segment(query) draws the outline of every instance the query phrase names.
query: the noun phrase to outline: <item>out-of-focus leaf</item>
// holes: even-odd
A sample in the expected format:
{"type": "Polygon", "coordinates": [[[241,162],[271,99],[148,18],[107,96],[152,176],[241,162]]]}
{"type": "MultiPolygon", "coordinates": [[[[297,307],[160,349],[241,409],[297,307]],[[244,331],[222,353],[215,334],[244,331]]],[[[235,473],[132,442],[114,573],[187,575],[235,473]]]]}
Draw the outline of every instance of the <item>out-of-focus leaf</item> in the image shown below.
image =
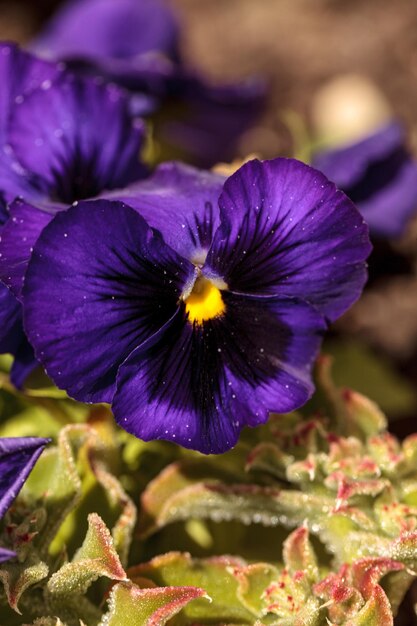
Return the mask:
{"type": "MultiPolygon", "coordinates": [[[[45,617],[35,620],[31,626],[68,626],[62,622],[59,618],[51,617],[45,617]]],[[[83,626],[82,622],[80,622],[80,626],[83,626]]]]}
{"type": "Polygon", "coordinates": [[[167,507],[167,503],[173,494],[189,487],[191,488],[207,476],[213,477],[211,482],[215,483],[221,479],[227,480],[234,476],[234,473],[220,466],[216,463],[216,458],[211,461],[201,460],[188,462],[180,461],[168,465],[155,479],[151,481],[142,495],[141,499],[142,503],[140,521],[140,528],[143,535],[153,532],[156,528],[154,527],[156,520],[163,518],[164,512],[167,507]]]}
{"type": "Polygon", "coordinates": [[[393,418],[412,413],[417,404],[417,394],[412,385],[398,374],[387,358],[376,354],[368,347],[362,343],[349,339],[348,341],[338,340],[333,340],[325,342],[324,351],[334,356],[333,371],[333,376],[336,384],[354,389],[364,394],[376,402],[384,412],[393,418]]]}
{"type": "MultiPolygon", "coordinates": [[[[223,521],[238,520],[245,524],[256,523],[268,526],[283,525],[291,528],[302,523],[307,516],[312,522],[318,521],[332,509],[334,503],[332,499],[325,496],[311,494],[307,496],[299,492],[290,490],[281,490],[253,485],[226,485],[218,483],[198,483],[180,489],[167,498],[154,521],[153,525],[142,526],[141,530],[147,534],[174,522],[191,518],[211,519],[218,522],[223,521]]],[[[158,497],[156,480],[153,485],[153,495],[158,497]]],[[[173,472],[173,483],[179,484],[173,472]]],[[[163,486],[165,491],[166,482],[163,486]]]]}

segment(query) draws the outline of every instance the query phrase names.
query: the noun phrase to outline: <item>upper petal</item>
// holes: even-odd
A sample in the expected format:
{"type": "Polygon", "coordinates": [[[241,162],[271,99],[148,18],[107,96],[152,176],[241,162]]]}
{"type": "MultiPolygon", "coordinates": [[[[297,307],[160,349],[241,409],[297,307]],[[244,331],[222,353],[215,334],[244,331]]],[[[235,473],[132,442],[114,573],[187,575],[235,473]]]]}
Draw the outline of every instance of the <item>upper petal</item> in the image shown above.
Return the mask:
{"type": "Polygon", "coordinates": [[[43,85],[47,85],[62,73],[62,68],[56,63],[52,63],[41,60],[26,52],[20,49],[17,45],[9,43],[0,43],[0,82],[2,86],[0,93],[0,143],[3,144],[5,139],[5,134],[10,113],[16,103],[36,89],[38,89],[43,85]]]}
{"type": "Polygon", "coordinates": [[[119,58],[130,57],[155,50],[170,54],[177,54],[177,26],[175,17],[167,4],[159,0],[72,0],[62,6],[34,42],[33,47],[41,54],[54,58],[69,58],[74,57],[96,59],[111,57],[119,58]]]}
{"type": "Polygon", "coordinates": [[[144,127],[142,121],[132,119],[129,111],[128,100],[124,92],[114,85],[98,84],[95,80],[76,77],[69,73],[64,73],[53,82],[49,81],[20,99],[11,112],[7,130],[8,149],[7,153],[8,161],[0,165],[0,184],[6,192],[9,200],[20,194],[30,201],[44,199],[69,204],[76,200],[94,196],[107,189],[122,187],[144,175],[144,168],[139,162],[139,153],[144,137],[144,127]]]}
{"type": "Polygon", "coordinates": [[[270,411],[290,411],[304,404],[312,392],[311,369],[325,324],[323,318],[305,302],[268,297],[247,298],[224,292],[226,311],[224,316],[198,325],[189,323],[181,310],[157,333],[133,352],[120,367],[117,379],[117,391],[112,405],[116,419],[123,428],[144,440],[166,439],[205,453],[220,453],[232,447],[236,442],[241,429],[246,425],[253,426],[267,421],[270,411]]]}
{"type": "Polygon", "coordinates": [[[246,164],[227,180],[220,198],[221,224],[216,233],[203,270],[207,277],[221,277],[233,291],[251,294],[272,294],[300,298],[309,302],[330,320],[337,318],[359,297],[367,277],[365,262],[370,250],[367,226],[351,201],[318,171],[296,160],[279,158],[271,161],[252,161],[246,164]]]}
{"type": "Polygon", "coordinates": [[[162,234],[166,243],[183,256],[189,259],[199,259],[205,256],[211,244],[215,232],[219,224],[219,212],[218,201],[225,178],[217,174],[179,163],[172,162],[161,164],[149,178],[131,185],[124,189],[105,194],[105,198],[114,198],[125,202],[137,210],[152,227],[158,229],[162,234]]]}
{"type": "Polygon", "coordinates": [[[80,204],[58,214],[43,231],[35,246],[26,275],[23,293],[25,327],[36,354],[58,386],[67,390],[70,395],[84,402],[111,401],[118,367],[134,348],[160,328],[177,309],[179,297],[187,284],[194,279],[194,267],[165,244],[159,233],[152,230],[136,211],[122,203],[98,200],[80,204]]]}
{"type": "Polygon", "coordinates": [[[32,437],[20,438],[0,438],[0,518],[3,516],[19,492],[45,446],[51,440],[32,437]]]}

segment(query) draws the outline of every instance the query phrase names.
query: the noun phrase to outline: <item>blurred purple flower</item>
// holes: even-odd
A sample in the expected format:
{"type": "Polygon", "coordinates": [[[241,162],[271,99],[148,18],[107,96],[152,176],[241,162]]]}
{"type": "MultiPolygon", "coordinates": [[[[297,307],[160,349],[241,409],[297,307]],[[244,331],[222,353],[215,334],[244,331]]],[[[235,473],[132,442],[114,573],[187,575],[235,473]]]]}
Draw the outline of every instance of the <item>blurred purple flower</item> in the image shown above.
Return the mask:
{"type": "Polygon", "coordinates": [[[369,226],[372,235],[381,238],[398,237],[403,233],[410,218],[417,213],[417,165],[405,147],[405,135],[401,126],[393,122],[381,128],[376,132],[356,143],[316,154],[313,160],[313,165],[322,171],[342,189],[352,200],[362,213],[369,226]]]}
{"type": "Polygon", "coordinates": [[[78,58],[101,62],[104,58],[127,59],[153,51],[160,52],[174,58],[178,55],[178,25],[174,15],[165,2],[158,0],[72,0],[62,6],[51,19],[43,31],[33,42],[33,48],[42,56],[65,59],[78,58]]]}
{"type": "Polygon", "coordinates": [[[367,226],[349,199],[317,171],[295,160],[279,159],[267,162],[250,161],[225,181],[224,177],[178,164],[165,164],[150,178],[126,188],[122,201],[91,200],[56,215],[37,240],[26,274],[23,292],[25,325],[38,356],[52,378],[73,397],[84,402],[112,402],[116,419],[122,427],[144,440],[166,439],[206,453],[218,453],[233,447],[243,426],[264,423],[270,411],[286,412],[303,405],[312,393],[311,369],[327,322],[339,317],[359,296],[366,278],[365,260],[370,250],[367,226]]]}
{"type": "MultiPolygon", "coordinates": [[[[19,226],[19,243],[13,253],[17,266],[23,260],[17,256],[22,248],[29,253],[40,232],[56,212],[64,209],[74,201],[94,196],[107,190],[125,186],[143,176],[146,170],[139,161],[139,153],[144,139],[144,126],[140,120],[131,118],[129,100],[121,89],[113,85],[100,84],[92,79],[76,76],[64,69],[60,64],[43,61],[10,44],[1,44],[0,49],[0,79],[2,86],[0,97],[0,190],[2,197],[0,208],[1,239],[0,246],[0,278],[19,300],[25,267],[14,267],[7,255],[10,246],[14,247],[13,235],[19,226]],[[20,202],[12,203],[16,197],[21,197],[35,205],[23,215],[19,212],[20,202]],[[8,213],[6,202],[11,203],[8,213]]],[[[16,386],[21,386],[27,374],[37,364],[22,329],[20,305],[6,288],[0,285],[0,350],[16,355],[11,377],[16,386]]]]}
{"type": "Polygon", "coordinates": [[[155,0],[71,0],[59,11],[33,43],[34,50],[50,58],[64,60],[80,72],[98,74],[127,88],[136,94],[132,101],[136,111],[141,115],[155,113],[153,119],[155,134],[167,150],[183,157],[187,156],[202,167],[209,167],[215,163],[233,158],[239,137],[259,118],[265,102],[265,82],[257,79],[249,79],[236,84],[216,85],[209,82],[183,64],[178,57],[178,34],[175,17],[166,3],[155,0]]]}
{"type": "MultiPolygon", "coordinates": [[[[51,440],[31,437],[21,438],[0,438],[0,518],[2,518],[9,507],[18,494],[45,446],[51,440]]],[[[4,548],[0,547],[0,563],[14,556],[14,553],[4,548]]]]}

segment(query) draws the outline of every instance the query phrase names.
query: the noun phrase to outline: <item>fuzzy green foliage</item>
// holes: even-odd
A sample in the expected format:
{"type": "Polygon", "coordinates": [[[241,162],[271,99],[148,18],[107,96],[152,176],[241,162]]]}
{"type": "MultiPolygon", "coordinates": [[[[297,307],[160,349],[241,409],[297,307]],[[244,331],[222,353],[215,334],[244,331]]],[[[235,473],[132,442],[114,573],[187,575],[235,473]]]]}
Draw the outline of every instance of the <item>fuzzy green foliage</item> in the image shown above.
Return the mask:
{"type": "MultiPolygon", "coordinates": [[[[374,403],[354,391],[337,389],[331,381],[329,361],[323,359],[318,372],[319,387],[310,418],[300,414],[274,415],[266,426],[245,432],[237,448],[226,455],[206,457],[164,443],[142,444],[116,427],[106,408],[83,409],[51,391],[15,395],[17,414],[29,415],[32,409],[40,420],[42,434],[56,435],[56,442],[43,453],[21,493],[0,524],[0,544],[15,551],[18,557],[0,565],[0,626],[116,626],[174,624],[272,624],[278,626],[389,625],[417,572],[417,435],[400,443],[386,431],[385,417],[374,403]],[[50,431],[40,417],[47,410],[50,431]],[[70,414],[74,408],[73,419],[63,420],[62,412],[70,414]]],[[[7,417],[2,427],[12,434],[16,416],[7,417]]]]}

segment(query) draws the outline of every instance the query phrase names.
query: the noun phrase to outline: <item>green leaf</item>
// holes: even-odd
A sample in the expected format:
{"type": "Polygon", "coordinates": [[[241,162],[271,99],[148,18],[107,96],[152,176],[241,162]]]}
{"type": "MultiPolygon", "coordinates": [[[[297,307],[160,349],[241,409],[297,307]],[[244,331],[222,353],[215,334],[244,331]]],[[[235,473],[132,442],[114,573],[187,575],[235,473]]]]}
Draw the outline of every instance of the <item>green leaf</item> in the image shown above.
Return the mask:
{"type": "Polygon", "coordinates": [[[47,589],[51,595],[62,595],[67,596],[84,594],[90,585],[102,575],[112,580],[122,581],[127,579],[126,575],[114,546],[110,533],[99,516],[95,513],[88,516],[88,531],[83,544],[74,556],[73,561],[61,567],[59,571],[52,575],[48,582],[47,589]]]}
{"type": "Polygon", "coordinates": [[[381,587],[377,585],[373,590],[371,596],[361,610],[353,617],[345,622],[343,626],[393,626],[394,622],[390,603],[386,595],[381,587]]]}
{"type": "Polygon", "coordinates": [[[204,590],[191,587],[173,587],[141,589],[134,584],[117,584],[112,589],[109,600],[109,611],[102,619],[99,626],[162,626],[184,607],[194,599],[204,597],[208,600],[204,590]]]}
{"type": "Polygon", "coordinates": [[[143,579],[149,579],[159,586],[169,586],[186,585],[204,589],[211,598],[210,604],[202,600],[197,600],[183,610],[185,623],[204,622],[211,622],[249,624],[253,622],[254,615],[244,606],[237,596],[238,580],[234,574],[234,570],[246,565],[244,561],[231,557],[214,557],[206,559],[192,559],[188,553],[173,552],[153,558],[149,563],[141,564],[127,571],[133,582],[143,585],[143,579]]]}
{"type": "Polygon", "coordinates": [[[18,606],[19,601],[23,593],[30,587],[45,579],[48,574],[49,569],[45,562],[39,561],[31,564],[30,562],[20,563],[14,561],[10,561],[2,564],[0,571],[0,579],[3,583],[9,605],[15,611],[20,614],[18,606]]]}

